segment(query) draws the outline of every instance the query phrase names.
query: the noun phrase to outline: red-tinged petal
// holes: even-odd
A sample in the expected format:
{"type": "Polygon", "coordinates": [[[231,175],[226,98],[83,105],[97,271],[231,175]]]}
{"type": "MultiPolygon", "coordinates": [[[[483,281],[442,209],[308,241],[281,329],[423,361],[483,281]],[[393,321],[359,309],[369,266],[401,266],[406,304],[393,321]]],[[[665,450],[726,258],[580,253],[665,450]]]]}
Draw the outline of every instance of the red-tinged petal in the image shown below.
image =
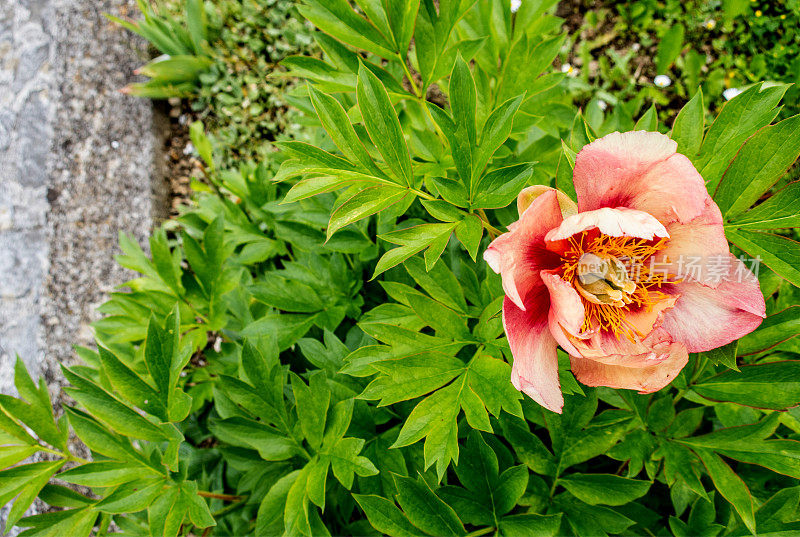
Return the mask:
{"type": "Polygon", "coordinates": [[[595,210],[582,212],[564,219],[558,227],[548,232],[545,238],[549,248],[556,252],[562,252],[569,247],[568,239],[574,235],[589,230],[596,229],[603,234],[616,237],[624,236],[640,238],[647,240],[669,237],[667,230],[656,218],[642,211],[625,208],[603,208],[595,210]]]}
{"type": "Polygon", "coordinates": [[[506,295],[522,310],[527,309],[529,302],[527,296],[533,291],[542,286],[539,270],[554,268],[560,262],[557,256],[544,247],[544,235],[562,222],[561,210],[557,198],[556,191],[552,190],[537,197],[514,225],[510,227],[510,231],[500,236],[493,241],[484,253],[484,258],[492,269],[501,275],[503,288],[506,295]]]}
{"type": "Polygon", "coordinates": [[[649,213],[665,224],[676,220],[686,222],[702,213],[708,196],[703,179],[688,159],[684,156],[676,153],[677,144],[666,136],[655,132],[636,131],[623,133],[612,133],[585,146],[577,155],[573,177],[580,212],[607,207],[628,207],[649,213]]]}
{"type": "Polygon", "coordinates": [[[560,346],[568,352],[578,352],[572,344],[570,337],[577,338],[588,337],[581,330],[584,321],[585,309],[580,296],[570,283],[562,279],[559,275],[546,271],[541,271],[541,278],[548,289],[550,298],[550,307],[548,315],[548,322],[551,333],[560,346]]]}
{"type": "Polygon", "coordinates": [[[742,337],[756,329],[765,317],[765,303],[757,279],[744,265],[740,260],[730,255],[730,270],[714,289],[696,282],[684,282],[665,287],[664,291],[680,295],[674,307],[663,314],[663,328],[671,334],[675,341],[683,343],[690,352],[702,352],[722,346],[742,337]]]}
{"type": "Polygon", "coordinates": [[[671,238],[664,249],[657,253],[656,259],[660,268],[678,277],[716,287],[720,280],[720,274],[714,271],[710,265],[721,259],[727,259],[730,254],[729,245],[724,233],[722,216],[716,204],[709,197],[705,210],[701,215],[687,223],[674,222],[666,226],[671,238]]]}
{"type": "Polygon", "coordinates": [[[508,298],[504,299],[503,314],[503,322],[514,360],[511,376],[511,381],[515,388],[529,396],[542,406],[554,412],[561,413],[563,406],[563,397],[561,392],[558,374],[557,345],[549,330],[547,322],[547,292],[542,285],[539,289],[542,294],[538,303],[545,307],[530,308],[526,311],[521,310],[508,298]]]}
{"type": "Polygon", "coordinates": [[[651,393],[664,387],[672,381],[686,364],[688,360],[688,351],[680,342],[662,346],[657,349],[658,356],[656,364],[643,367],[633,367],[625,365],[611,365],[580,357],[571,357],[571,370],[578,380],[585,385],[637,390],[641,393],[651,393]]]}

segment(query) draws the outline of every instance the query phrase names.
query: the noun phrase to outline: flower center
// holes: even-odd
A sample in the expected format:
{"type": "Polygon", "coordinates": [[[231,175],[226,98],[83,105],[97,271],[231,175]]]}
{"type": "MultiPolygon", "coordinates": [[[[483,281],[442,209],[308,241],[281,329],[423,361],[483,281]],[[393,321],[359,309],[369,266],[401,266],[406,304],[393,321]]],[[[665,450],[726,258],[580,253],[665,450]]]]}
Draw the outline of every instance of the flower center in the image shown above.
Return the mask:
{"type": "Polygon", "coordinates": [[[575,288],[583,298],[594,304],[610,304],[617,307],[623,307],[632,302],[631,295],[636,291],[636,283],[630,279],[626,267],[618,258],[608,254],[598,255],[591,252],[585,252],[579,259],[576,270],[577,277],[574,282],[575,288]]]}
{"type": "Polygon", "coordinates": [[[601,234],[594,229],[568,238],[569,246],[561,255],[563,272],[562,278],[570,282],[579,293],[585,309],[583,331],[612,331],[617,338],[624,336],[632,341],[645,336],[626,320],[627,313],[643,308],[650,312],[656,304],[670,297],[659,289],[670,280],[667,271],[660,271],[652,256],[666,246],[667,239],[649,240],[632,237],[615,237],[601,234]]]}

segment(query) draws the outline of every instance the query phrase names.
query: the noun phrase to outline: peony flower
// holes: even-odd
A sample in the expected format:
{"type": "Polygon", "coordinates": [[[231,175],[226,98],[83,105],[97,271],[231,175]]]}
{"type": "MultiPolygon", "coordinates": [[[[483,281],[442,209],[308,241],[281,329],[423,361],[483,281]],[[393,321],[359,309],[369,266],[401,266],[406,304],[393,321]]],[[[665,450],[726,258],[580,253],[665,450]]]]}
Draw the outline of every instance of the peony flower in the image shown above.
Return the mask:
{"type": "Polygon", "coordinates": [[[765,316],[765,303],[756,277],[730,251],[723,229],[721,212],[708,194],[703,179],[686,156],[676,153],[677,143],[656,132],[639,131],[606,135],[583,148],[577,155],[573,178],[578,200],[576,205],[566,194],[545,186],[525,188],[518,197],[519,220],[492,242],[483,257],[494,271],[501,274],[504,291],[503,322],[514,360],[511,380],[514,386],[548,409],[561,413],[563,401],[558,378],[557,345],[570,355],[571,369],[578,380],[586,385],[633,389],[646,394],[665,387],[686,365],[689,352],[701,352],[727,344],[754,330],[765,316]],[[688,271],[686,260],[702,256],[706,271],[688,271]]]}
{"type": "Polygon", "coordinates": [[[716,26],[716,24],[717,24],[715,19],[708,19],[704,24],[705,28],[709,30],[713,30],[716,26]]]}
{"type": "Polygon", "coordinates": [[[655,76],[653,81],[654,85],[660,88],[664,88],[670,86],[672,81],[669,76],[663,74],[655,76]]]}

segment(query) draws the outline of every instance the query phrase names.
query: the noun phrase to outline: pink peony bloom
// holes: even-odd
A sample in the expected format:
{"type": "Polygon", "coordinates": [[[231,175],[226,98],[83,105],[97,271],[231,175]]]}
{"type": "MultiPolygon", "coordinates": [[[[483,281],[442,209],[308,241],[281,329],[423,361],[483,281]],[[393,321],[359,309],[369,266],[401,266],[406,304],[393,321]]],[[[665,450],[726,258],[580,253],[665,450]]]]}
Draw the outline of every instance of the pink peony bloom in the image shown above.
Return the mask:
{"type": "Polygon", "coordinates": [[[703,179],[686,156],[676,153],[677,144],[661,133],[640,131],[610,134],[584,147],[577,156],[573,177],[578,201],[577,205],[563,193],[549,187],[535,186],[524,189],[518,198],[519,220],[491,244],[483,256],[492,269],[501,275],[505,295],[502,318],[514,359],[511,380],[514,386],[551,411],[560,412],[564,404],[558,377],[557,348],[558,344],[571,356],[571,369],[578,380],[586,385],[633,389],[645,394],[664,388],[687,363],[688,353],[710,350],[736,340],[758,327],[765,315],[765,303],[756,277],[731,253],[724,234],[721,213],[708,194],[703,179]]]}

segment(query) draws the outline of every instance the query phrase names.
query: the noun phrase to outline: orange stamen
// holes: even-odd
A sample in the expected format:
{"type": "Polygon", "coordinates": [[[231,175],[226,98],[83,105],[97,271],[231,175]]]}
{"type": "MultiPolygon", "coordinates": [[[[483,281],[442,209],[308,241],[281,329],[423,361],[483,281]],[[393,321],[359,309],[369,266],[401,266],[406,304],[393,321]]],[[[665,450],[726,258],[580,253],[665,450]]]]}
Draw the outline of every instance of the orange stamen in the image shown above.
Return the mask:
{"type": "Polygon", "coordinates": [[[619,339],[622,335],[631,341],[646,337],[625,320],[627,315],[633,308],[643,308],[651,312],[655,304],[670,297],[660,289],[666,283],[674,283],[672,275],[653,269],[648,262],[653,255],[666,246],[667,239],[651,240],[625,236],[617,237],[588,232],[583,232],[568,239],[569,248],[562,253],[562,278],[575,286],[580,259],[585,253],[592,253],[605,258],[613,257],[621,261],[626,268],[628,278],[636,284],[635,290],[629,295],[630,303],[623,306],[602,303],[598,304],[581,297],[585,310],[585,316],[582,331],[611,331],[619,339]]]}

